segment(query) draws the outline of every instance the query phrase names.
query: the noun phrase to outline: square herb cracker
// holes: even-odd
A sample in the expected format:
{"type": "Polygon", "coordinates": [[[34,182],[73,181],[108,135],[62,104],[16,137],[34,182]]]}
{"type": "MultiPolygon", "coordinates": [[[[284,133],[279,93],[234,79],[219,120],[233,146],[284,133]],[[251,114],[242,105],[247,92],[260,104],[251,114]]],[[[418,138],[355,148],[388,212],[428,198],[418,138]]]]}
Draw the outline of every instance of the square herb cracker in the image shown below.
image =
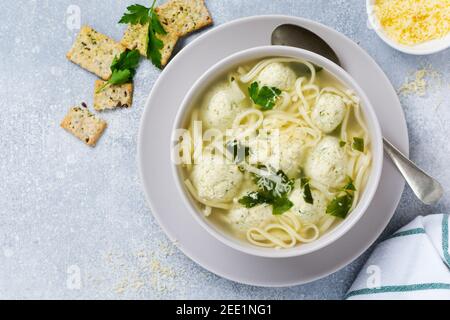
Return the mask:
{"type": "MultiPolygon", "coordinates": [[[[122,45],[131,50],[137,49],[143,57],[147,57],[148,35],[148,24],[143,25],[139,24],[132,25],[130,24],[126,30],[122,39],[121,42],[122,45]]],[[[169,27],[164,26],[165,30],[168,33],[165,35],[157,35],[158,39],[163,41],[164,46],[161,50],[161,65],[163,66],[167,65],[168,61],[169,61],[176,44],[178,42],[179,36],[169,27]]]]}
{"type": "Polygon", "coordinates": [[[94,116],[87,108],[79,107],[72,107],[69,111],[61,123],[61,127],[63,128],[81,140],[88,145],[94,147],[104,131],[107,125],[105,121],[94,116]]]}
{"type": "Polygon", "coordinates": [[[132,102],[133,88],[133,84],[129,83],[118,85],[112,85],[107,87],[102,91],[97,93],[97,91],[105,85],[107,81],[100,80],[95,81],[94,98],[94,109],[98,111],[108,110],[117,108],[122,107],[126,108],[131,107],[132,102]]]}
{"type": "Polygon", "coordinates": [[[162,41],[163,41],[164,46],[161,50],[161,64],[162,66],[166,66],[170,59],[177,43],[179,39],[179,37],[176,32],[175,32],[169,28],[165,27],[165,29],[167,33],[166,35],[157,35],[158,38],[162,41]]]}
{"type": "Polygon", "coordinates": [[[104,80],[108,80],[111,76],[112,73],[110,68],[113,60],[115,57],[120,55],[126,49],[121,44],[87,26],[83,26],[80,31],[71,49],[67,54],[67,58],[76,64],[89,71],[95,74],[104,80]]]}
{"type": "Polygon", "coordinates": [[[180,37],[188,34],[209,25],[213,22],[212,18],[205,4],[204,0],[172,0],[154,9],[164,27],[165,26],[169,26],[178,33],[180,37]]]}
{"type": "Polygon", "coordinates": [[[137,49],[142,56],[146,57],[147,53],[148,37],[148,24],[143,25],[139,24],[134,24],[136,25],[129,24],[121,40],[121,44],[130,50],[137,49]]]}

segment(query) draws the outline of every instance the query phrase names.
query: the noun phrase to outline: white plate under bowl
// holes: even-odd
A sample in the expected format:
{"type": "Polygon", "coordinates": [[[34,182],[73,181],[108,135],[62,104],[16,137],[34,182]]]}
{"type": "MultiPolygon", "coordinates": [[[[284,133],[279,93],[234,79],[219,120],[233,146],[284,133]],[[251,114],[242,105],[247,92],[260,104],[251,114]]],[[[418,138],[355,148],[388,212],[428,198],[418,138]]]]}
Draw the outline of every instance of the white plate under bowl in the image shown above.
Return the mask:
{"type": "Polygon", "coordinates": [[[387,34],[383,29],[378,20],[374,11],[374,7],[376,0],[366,0],[366,6],[368,17],[369,22],[372,28],[383,41],[390,46],[395,49],[408,54],[417,55],[426,55],[436,53],[445,50],[450,47],[450,32],[446,37],[429,41],[419,44],[412,46],[408,46],[397,42],[390,38],[387,34]]]}
{"type": "Polygon", "coordinates": [[[258,257],[242,253],[223,244],[203,229],[187,210],[179,194],[172,177],[169,140],[171,136],[176,114],[183,99],[194,82],[211,66],[231,54],[246,49],[270,44],[272,30],[281,24],[287,23],[300,25],[316,33],[328,42],[338,55],[343,67],[356,81],[366,93],[374,108],[382,128],[383,134],[404,152],[408,155],[408,135],[403,111],[395,91],[384,73],[369,55],[351,40],[334,30],[318,23],[309,20],[287,16],[270,15],[245,18],[219,26],[204,34],[184,48],[165,69],[155,84],[146,104],[141,121],[138,145],[138,157],[140,173],[144,189],[153,214],[170,239],[190,258],[206,269],[220,276],[238,282],[252,285],[281,287],[307,283],[333,273],[354,260],[368,248],[382,232],[390,220],[399,202],[404,186],[404,180],[389,160],[385,161],[379,187],[372,203],[365,214],[352,229],[337,241],[320,250],[303,256],[275,259],[258,257]]]}

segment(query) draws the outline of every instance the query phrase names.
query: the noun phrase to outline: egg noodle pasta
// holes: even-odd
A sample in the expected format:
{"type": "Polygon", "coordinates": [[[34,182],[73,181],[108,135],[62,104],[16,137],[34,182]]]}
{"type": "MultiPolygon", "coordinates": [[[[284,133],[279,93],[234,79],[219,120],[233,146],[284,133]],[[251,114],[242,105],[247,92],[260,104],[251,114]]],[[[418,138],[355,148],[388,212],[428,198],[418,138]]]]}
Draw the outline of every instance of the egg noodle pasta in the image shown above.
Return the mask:
{"type": "Polygon", "coordinates": [[[333,224],[336,220],[336,218],[332,216],[328,216],[323,218],[323,222],[322,220],[321,223],[318,228],[319,228],[319,234],[323,234],[331,228],[333,224]]]}
{"type": "Polygon", "coordinates": [[[284,110],[288,107],[290,102],[291,102],[291,96],[290,94],[286,92],[282,92],[281,95],[281,103],[278,108],[280,110],[284,110]]]}
{"type": "Polygon", "coordinates": [[[346,142],[347,140],[347,128],[350,114],[350,110],[348,107],[345,112],[345,116],[341,126],[340,135],[340,137],[341,141],[346,142]]]}
{"type": "Polygon", "coordinates": [[[302,87],[302,91],[313,91],[313,93],[306,95],[304,95],[305,99],[308,100],[316,100],[320,94],[320,90],[318,86],[313,84],[307,84],[302,87]]]}
{"type": "Polygon", "coordinates": [[[331,191],[324,185],[319,182],[312,179],[309,182],[311,186],[312,187],[320,191],[326,198],[331,199],[336,195],[336,193],[332,191],[331,191]]]}
{"type": "Polygon", "coordinates": [[[361,115],[360,108],[359,104],[355,104],[354,108],[355,112],[355,116],[358,123],[364,133],[364,140],[368,142],[369,142],[369,138],[368,131],[363,120],[361,115]]]}
{"type": "Polygon", "coordinates": [[[254,109],[250,109],[237,116],[233,123],[233,129],[236,129],[244,127],[245,129],[236,136],[236,140],[239,140],[256,132],[258,128],[262,125],[264,118],[263,113],[259,110],[254,109]],[[253,121],[249,121],[245,123],[244,119],[251,119],[251,115],[255,116],[253,121]]]}
{"type": "Polygon", "coordinates": [[[249,229],[247,233],[247,238],[249,242],[262,247],[283,248],[285,249],[294,247],[297,243],[307,243],[315,241],[319,236],[319,231],[318,227],[312,224],[306,225],[301,224],[296,216],[289,213],[276,218],[277,222],[270,223],[263,227],[257,227],[249,229]],[[312,231],[312,235],[309,237],[305,236],[312,231]]]}
{"type": "Polygon", "coordinates": [[[182,139],[182,148],[202,146],[202,150],[196,150],[189,153],[194,163],[181,166],[186,189],[201,206],[203,214],[220,228],[241,240],[259,247],[285,249],[315,241],[338,225],[358,204],[368,179],[372,162],[372,155],[370,138],[358,98],[351,90],[343,89],[342,84],[326,71],[315,67],[312,63],[291,58],[275,57],[240,66],[223,76],[217,83],[210,86],[192,109],[187,126],[189,133],[197,139],[182,139]],[[338,201],[347,199],[348,208],[338,201]],[[349,184],[354,187],[346,189],[349,184]]]}
{"type": "Polygon", "coordinates": [[[306,122],[295,115],[291,113],[286,112],[284,111],[272,110],[264,113],[264,116],[265,120],[276,119],[277,119],[283,122],[290,122],[300,127],[304,127],[306,124],[306,122]]]}

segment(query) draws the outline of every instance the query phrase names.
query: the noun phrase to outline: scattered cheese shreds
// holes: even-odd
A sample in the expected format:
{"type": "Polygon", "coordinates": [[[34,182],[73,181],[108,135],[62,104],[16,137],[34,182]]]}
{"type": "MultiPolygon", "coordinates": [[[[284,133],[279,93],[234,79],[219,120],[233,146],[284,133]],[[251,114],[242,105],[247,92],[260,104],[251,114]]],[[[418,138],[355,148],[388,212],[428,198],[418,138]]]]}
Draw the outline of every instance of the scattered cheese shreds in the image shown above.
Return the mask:
{"type": "Polygon", "coordinates": [[[399,43],[406,45],[413,45],[436,39],[445,37],[450,31],[450,0],[377,0],[374,8],[376,16],[380,24],[384,29],[388,36],[399,43]]]}
{"type": "Polygon", "coordinates": [[[442,86],[442,75],[437,71],[433,70],[431,66],[426,66],[412,73],[407,77],[405,81],[398,90],[398,93],[402,95],[416,95],[422,97],[426,95],[430,86],[430,81],[428,80],[433,80],[433,83],[440,87],[442,86]]]}
{"type": "MultiPolygon", "coordinates": [[[[182,267],[173,268],[170,263],[170,257],[174,255],[176,251],[176,244],[168,241],[161,241],[154,250],[143,248],[132,253],[123,254],[110,252],[106,254],[105,259],[108,264],[112,269],[115,280],[112,290],[116,295],[125,295],[140,292],[146,292],[151,291],[158,298],[165,297],[173,293],[184,274],[184,271],[182,267]]],[[[103,281],[107,286],[109,281],[103,281]]]]}

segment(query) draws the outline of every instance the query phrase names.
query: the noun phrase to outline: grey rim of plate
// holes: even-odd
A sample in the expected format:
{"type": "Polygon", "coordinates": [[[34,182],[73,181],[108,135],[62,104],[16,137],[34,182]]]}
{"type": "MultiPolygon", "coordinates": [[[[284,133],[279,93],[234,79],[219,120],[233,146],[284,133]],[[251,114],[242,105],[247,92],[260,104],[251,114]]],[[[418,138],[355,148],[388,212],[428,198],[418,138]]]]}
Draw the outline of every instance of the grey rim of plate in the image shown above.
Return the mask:
{"type": "Polygon", "coordinates": [[[404,181],[393,165],[385,158],[381,182],[372,204],[358,223],[344,236],[332,244],[316,252],[299,257],[276,259],[255,257],[241,253],[222,244],[207,233],[187,211],[173,182],[169,163],[171,130],[178,107],[192,84],[212,65],[232,53],[257,46],[270,44],[270,36],[273,29],[283,23],[297,24],[307,28],[316,33],[328,42],[338,54],[344,67],[360,85],[371,100],[380,122],[384,134],[407,155],[409,143],[405,118],[399,101],[394,89],[381,69],[367,53],[345,36],[330,28],[310,20],[288,16],[272,15],[249,17],[233,21],[217,27],[202,35],[179,52],[160,76],[147,100],[140,127],[138,146],[138,157],[140,174],[146,196],[152,212],[164,231],[183,253],[204,268],[222,277],[245,284],[269,287],[280,287],[304,284],[326,276],[340,269],[358,257],[377,239],[392,217],[400,199],[404,186],[404,181]]]}

